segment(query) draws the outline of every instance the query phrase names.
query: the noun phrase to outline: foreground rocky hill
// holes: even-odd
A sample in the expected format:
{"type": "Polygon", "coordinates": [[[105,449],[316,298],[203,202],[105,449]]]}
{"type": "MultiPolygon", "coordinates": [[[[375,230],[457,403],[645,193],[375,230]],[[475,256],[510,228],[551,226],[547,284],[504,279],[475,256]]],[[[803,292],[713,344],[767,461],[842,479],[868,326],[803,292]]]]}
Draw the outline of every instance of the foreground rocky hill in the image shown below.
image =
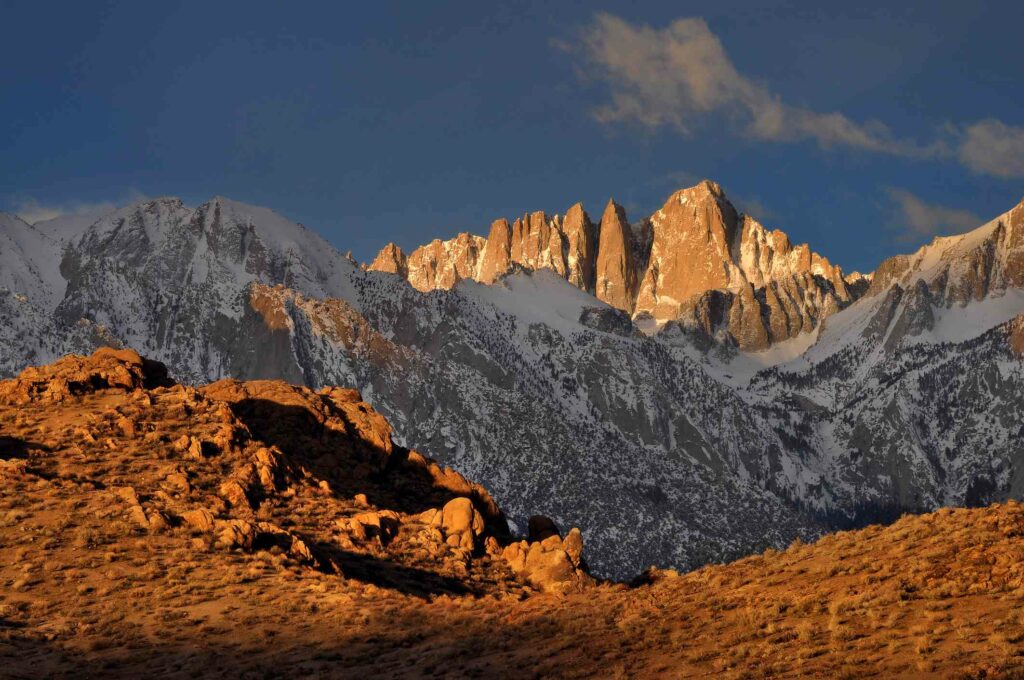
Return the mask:
{"type": "Polygon", "coordinates": [[[0,384],[0,552],[0,659],[3,677],[394,677],[867,677],[1018,678],[1023,671],[1024,507],[1013,503],[972,510],[952,509],[828,537],[685,574],[651,569],[630,584],[596,581],[586,573],[581,535],[535,517],[525,541],[510,535],[504,516],[484,488],[391,441],[390,426],[351,389],[326,388],[316,391],[275,381],[221,381],[198,388],[173,384],[163,366],[128,351],[101,350],[91,357],[70,357],[0,384]]]}

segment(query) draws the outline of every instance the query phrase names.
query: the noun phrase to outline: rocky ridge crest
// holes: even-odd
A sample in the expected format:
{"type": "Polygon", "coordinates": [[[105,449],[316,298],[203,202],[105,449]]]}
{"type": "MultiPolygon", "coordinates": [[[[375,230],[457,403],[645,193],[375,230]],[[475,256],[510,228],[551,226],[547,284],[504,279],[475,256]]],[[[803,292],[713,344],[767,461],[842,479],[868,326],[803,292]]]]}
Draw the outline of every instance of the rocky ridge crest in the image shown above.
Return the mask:
{"type": "Polygon", "coordinates": [[[706,181],[673,194],[658,212],[631,226],[622,207],[610,199],[598,225],[594,225],[580,203],[574,204],[563,217],[537,212],[519,218],[510,226],[506,220],[495,221],[487,239],[464,233],[449,241],[436,240],[406,256],[397,246],[388,243],[368,269],[400,274],[419,290],[448,289],[465,278],[490,284],[517,266],[530,270],[550,269],[576,287],[639,319],[652,319],[659,325],[672,321],[744,350],[759,350],[816,328],[820,321],[855,301],[865,287],[848,285],[842,270],[805,244],[794,246],[783,232],[767,230],[751,216],[738,214],[717,183],[706,181]]]}

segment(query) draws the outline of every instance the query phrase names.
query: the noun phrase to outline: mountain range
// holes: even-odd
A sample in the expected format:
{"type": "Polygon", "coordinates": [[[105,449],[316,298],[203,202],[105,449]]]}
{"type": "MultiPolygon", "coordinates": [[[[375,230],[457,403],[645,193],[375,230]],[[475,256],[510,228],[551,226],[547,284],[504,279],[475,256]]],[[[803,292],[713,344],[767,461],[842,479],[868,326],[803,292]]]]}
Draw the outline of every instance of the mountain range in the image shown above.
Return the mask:
{"type": "Polygon", "coordinates": [[[466,234],[405,253],[391,243],[366,267],[343,255],[317,234],[269,210],[216,197],[193,209],[175,198],[145,200],[102,216],[60,218],[31,226],[13,215],[0,215],[0,375],[103,345],[126,346],[165,363],[176,380],[197,384],[222,378],[277,378],[314,388],[348,384],[390,420],[397,444],[424,452],[489,488],[516,533],[534,511],[584,531],[593,572],[614,577],[636,573],[649,564],[689,568],[845,528],[947,505],[977,505],[1024,496],[1024,362],[1024,202],[968,234],[937,239],[915,253],[888,258],[872,275],[847,274],[824,257],[736,211],[719,185],[706,181],[673,194],[655,214],[630,224],[622,208],[610,201],[596,225],[579,203],[560,217],[534,211],[512,222],[497,220],[485,238],[466,234]]]}

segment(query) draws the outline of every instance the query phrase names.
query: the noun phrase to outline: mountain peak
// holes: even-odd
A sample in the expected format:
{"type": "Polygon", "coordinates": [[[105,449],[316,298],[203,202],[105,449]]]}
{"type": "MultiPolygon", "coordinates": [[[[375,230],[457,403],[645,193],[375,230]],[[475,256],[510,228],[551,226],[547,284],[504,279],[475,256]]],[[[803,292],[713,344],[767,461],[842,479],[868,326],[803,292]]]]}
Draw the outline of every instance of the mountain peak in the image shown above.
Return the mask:
{"type": "Polygon", "coordinates": [[[720,184],[710,179],[704,179],[692,186],[681,188],[676,191],[670,196],[666,202],[666,206],[673,203],[684,203],[688,200],[708,197],[712,197],[718,201],[727,201],[726,195],[720,184]]]}
{"type": "Polygon", "coordinates": [[[618,203],[612,198],[610,197],[607,202],[602,215],[602,223],[605,218],[610,218],[611,216],[618,215],[621,220],[625,221],[625,211],[622,205],[618,203]]]}
{"type": "Polygon", "coordinates": [[[406,277],[408,273],[407,264],[407,257],[400,247],[392,242],[388,242],[380,251],[368,268],[371,271],[378,271],[396,274],[406,277]]]}
{"type": "MultiPolygon", "coordinates": [[[[675,191],[655,214],[630,226],[625,209],[610,196],[596,228],[578,201],[561,217],[550,218],[543,212],[526,213],[510,226],[507,220],[494,221],[487,239],[464,235],[447,242],[435,241],[409,254],[407,278],[417,289],[449,288],[464,277],[491,284],[517,265],[529,270],[550,269],[579,289],[593,294],[601,301],[633,315],[648,314],[660,324],[675,321],[708,329],[715,325],[731,329],[741,317],[751,327],[735,335],[742,349],[757,349],[813,329],[819,320],[855,300],[838,268],[804,244],[793,246],[784,232],[767,230],[751,217],[741,219],[719,183],[706,178],[695,185],[675,191]],[[728,318],[733,304],[744,306],[744,311],[713,325],[700,307],[710,291],[720,291],[728,318]],[[774,315],[774,326],[763,320],[774,315]]],[[[393,253],[383,251],[368,269],[399,272],[401,268],[393,253]]]]}

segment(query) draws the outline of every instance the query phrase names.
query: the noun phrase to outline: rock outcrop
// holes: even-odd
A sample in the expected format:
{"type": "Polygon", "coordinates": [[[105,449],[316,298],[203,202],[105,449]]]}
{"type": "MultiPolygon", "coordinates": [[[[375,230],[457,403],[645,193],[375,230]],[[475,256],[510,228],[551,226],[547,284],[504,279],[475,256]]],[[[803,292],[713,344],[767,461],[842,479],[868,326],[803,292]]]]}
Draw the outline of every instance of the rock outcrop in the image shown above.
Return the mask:
{"type": "Polygon", "coordinates": [[[478,277],[481,282],[489,284],[494,282],[500,276],[509,270],[511,263],[511,246],[512,234],[511,227],[506,219],[502,218],[493,222],[481,256],[480,268],[478,277]]]}
{"type": "Polygon", "coordinates": [[[565,235],[566,243],[566,278],[574,286],[588,292],[594,292],[597,245],[595,227],[580,202],[568,208],[562,223],[562,230],[565,235]]]}
{"type": "Polygon", "coordinates": [[[91,357],[70,356],[58,363],[37,367],[27,367],[16,379],[0,383],[0,398],[13,404],[28,404],[34,401],[49,402],[60,402],[71,397],[100,389],[114,389],[127,391],[170,384],[166,369],[161,363],[145,360],[131,349],[99,348],[91,357]]]}
{"type": "Polygon", "coordinates": [[[637,280],[631,233],[623,208],[610,199],[601,218],[599,242],[597,254],[595,294],[599,299],[613,307],[629,312],[633,311],[637,280]]]}
{"type": "Polygon", "coordinates": [[[408,259],[404,252],[395,243],[388,243],[378,254],[368,269],[389,273],[396,274],[404,278],[408,278],[408,259]]]}
{"type": "Polygon", "coordinates": [[[503,514],[485,488],[392,441],[390,423],[363,401],[358,391],[330,386],[317,391],[272,380],[241,381],[225,379],[197,388],[173,384],[162,364],[141,358],[135,351],[102,348],[89,357],[71,355],[50,365],[25,369],[17,378],[0,382],[0,422],[4,423],[0,446],[0,475],[27,470],[46,478],[89,479],[80,502],[122,515],[133,527],[149,534],[168,534],[203,549],[252,553],[270,549],[296,563],[328,573],[359,579],[368,555],[449,578],[483,579],[508,591],[518,588],[564,592],[593,584],[582,561],[579,533],[548,543],[523,567],[512,553],[503,559],[503,546],[515,546],[503,514]],[[40,452],[28,468],[19,464],[8,470],[7,459],[21,460],[27,449],[40,452]],[[556,569],[556,549],[571,562],[565,570],[556,569]]]}
{"type": "Polygon", "coordinates": [[[578,591],[594,584],[594,579],[587,574],[585,564],[582,560],[583,543],[581,533],[574,527],[563,540],[549,519],[543,528],[535,528],[531,519],[531,535],[529,540],[510,544],[504,548],[502,555],[514,571],[525,578],[536,587],[546,592],[566,593],[578,591]]]}
{"type": "Polygon", "coordinates": [[[476,278],[478,261],[485,244],[485,239],[462,232],[455,238],[447,241],[435,240],[428,245],[418,248],[409,254],[407,261],[407,276],[411,284],[419,290],[426,291],[438,288],[452,288],[459,280],[476,278]]]}

